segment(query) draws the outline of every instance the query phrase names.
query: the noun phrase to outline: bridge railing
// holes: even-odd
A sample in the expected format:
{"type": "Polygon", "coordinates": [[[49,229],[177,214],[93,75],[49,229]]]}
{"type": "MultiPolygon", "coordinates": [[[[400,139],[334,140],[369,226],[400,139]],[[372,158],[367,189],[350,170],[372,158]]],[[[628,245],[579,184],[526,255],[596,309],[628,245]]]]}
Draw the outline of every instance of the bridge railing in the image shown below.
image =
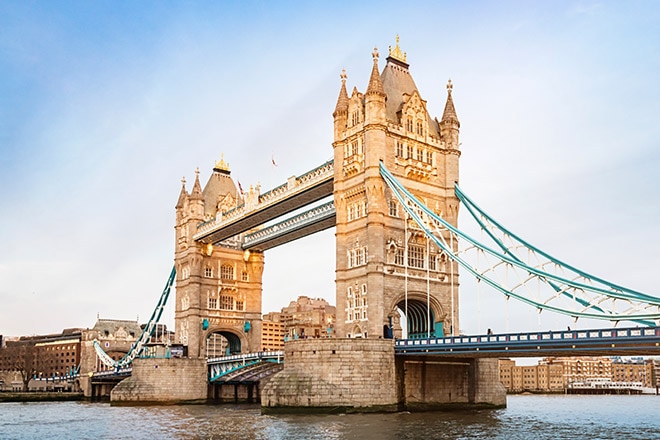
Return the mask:
{"type": "Polygon", "coordinates": [[[498,334],[494,335],[463,335],[446,337],[422,339],[401,339],[396,341],[395,346],[396,351],[423,351],[430,347],[441,347],[468,348],[473,347],[478,350],[479,346],[486,347],[506,344],[510,346],[536,344],[540,346],[550,346],[557,343],[587,344],[596,341],[609,341],[613,343],[617,341],[654,340],[660,340],[660,327],[636,327],[634,328],[577,330],[498,334]]]}
{"type": "Polygon", "coordinates": [[[123,376],[132,374],[132,367],[124,367],[116,369],[100,371],[94,372],[92,377],[96,378],[100,378],[118,376],[123,376]]]}
{"type": "Polygon", "coordinates": [[[264,359],[283,359],[284,355],[284,351],[278,350],[280,351],[264,351],[252,353],[241,354],[225,356],[207,359],[207,364],[212,364],[231,363],[239,361],[248,362],[248,361],[264,359]]]}

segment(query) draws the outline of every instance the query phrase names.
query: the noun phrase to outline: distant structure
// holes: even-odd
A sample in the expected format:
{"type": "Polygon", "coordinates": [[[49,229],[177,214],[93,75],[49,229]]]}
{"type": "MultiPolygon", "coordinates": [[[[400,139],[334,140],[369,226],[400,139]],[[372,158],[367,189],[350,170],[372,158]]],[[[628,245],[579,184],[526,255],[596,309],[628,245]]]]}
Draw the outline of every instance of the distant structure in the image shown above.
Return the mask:
{"type": "MultiPolygon", "coordinates": [[[[226,354],[257,351],[261,348],[261,314],[262,276],[264,260],[262,252],[240,250],[241,236],[225,241],[216,246],[196,242],[193,238],[199,224],[223,216],[244,202],[242,191],[238,190],[231,176],[229,165],[221,158],[213,168],[212,173],[203,190],[200,183],[198,169],[191,193],[186,190],[184,178],[176,207],[175,240],[175,265],[177,273],[175,311],[175,326],[176,342],[188,347],[188,356],[195,358],[213,357],[226,354]]],[[[256,191],[251,187],[247,196],[256,191]]]]}
{"type": "Polygon", "coordinates": [[[512,359],[500,359],[499,363],[500,379],[502,383],[509,392],[533,391],[542,392],[563,392],[575,384],[583,384],[595,380],[606,381],[610,383],[637,383],[642,387],[651,388],[657,385],[657,372],[660,364],[651,359],[638,358],[604,357],[549,357],[541,360],[537,365],[525,366],[518,366],[512,359]]]}
{"type": "Polygon", "coordinates": [[[299,296],[296,301],[291,301],[289,305],[282,308],[280,312],[271,312],[263,315],[263,328],[262,345],[263,349],[283,349],[285,340],[289,340],[301,338],[326,338],[333,337],[336,314],[336,307],[329,304],[325,299],[317,298],[310,298],[306,296],[299,296]]]}
{"type": "MultiPolygon", "coordinates": [[[[119,360],[127,353],[140,336],[142,329],[136,321],[104,319],[98,319],[93,328],[89,329],[80,328],[64,329],[61,333],[13,338],[5,338],[4,346],[0,348],[0,389],[18,391],[48,390],[53,391],[84,391],[89,384],[89,373],[110,369],[98,360],[92,341],[97,340],[112,359],[119,360]]],[[[161,332],[167,333],[165,326],[160,326],[161,332]]]]}
{"type": "MultiPolygon", "coordinates": [[[[30,382],[34,377],[41,378],[49,378],[70,375],[78,371],[81,357],[81,342],[83,329],[77,328],[63,330],[60,334],[55,334],[28,336],[23,336],[14,340],[6,340],[4,347],[0,349],[0,372],[4,372],[5,377],[11,377],[12,391],[18,388],[17,380],[20,376],[20,389],[27,392],[30,388],[30,382]]],[[[55,384],[51,381],[49,389],[70,389],[75,386],[70,383],[55,384]]],[[[2,381],[8,383],[7,379],[2,381]]]]}

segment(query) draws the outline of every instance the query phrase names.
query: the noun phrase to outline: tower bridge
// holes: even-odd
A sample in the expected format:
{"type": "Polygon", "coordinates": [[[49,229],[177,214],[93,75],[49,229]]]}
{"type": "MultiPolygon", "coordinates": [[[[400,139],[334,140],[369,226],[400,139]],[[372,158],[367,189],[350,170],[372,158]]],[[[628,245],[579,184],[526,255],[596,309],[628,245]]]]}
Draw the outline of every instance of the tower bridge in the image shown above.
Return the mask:
{"type": "Polygon", "coordinates": [[[660,335],[654,327],[637,335],[634,330],[612,342],[605,333],[575,332],[568,337],[543,334],[461,335],[459,319],[459,269],[505,296],[530,304],[532,313],[543,310],[579,317],[631,322],[646,326],[660,322],[660,298],[619,286],[560,262],[508,231],[470,200],[459,187],[459,122],[453,101],[451,80],[447,84],[444,110],[440,119],[432,117],[411,75],[406,55],[396,43],[380,72],[378,49],[372,52],[373,65],[364,94],[354,87],[349,95],[344,71],[333,116],[333,159],[262,194],[259,186],[244,192],[234,184],[227,162],[218,160],[203,190],[198,170],[190,193],[183,184],[176,206],[175,243],[175,328],[177,343],[187,347],[187,359],[134,361],[131,379],[121,382],[113,392],[115,401],[139,400],[136,390],[165,378],[173,385],[192,377],[189,385],[176,385],[162,396],[149,387],[153,399],[190,401],[207,397],[209,383],[213,384],[213,397],[224,395],[223,386],[253,385],[266,374],[281,369],[257,389],[265,411],[306,407],[357,410],[391,410],[452,405],[504,406],[506,393],[499,380],[496,357],[502,354],[613,352],[660,349],[660,335]],[[244,358],[260,352],[262,280],[265,250],[334,226],[337,319],[334,338],[296,340],[285,343],[283,368],[269,357],[244,358]],[[488,244],[473,240],[457,227],[458,210],[461,203],[493,242],[488,244]]]}

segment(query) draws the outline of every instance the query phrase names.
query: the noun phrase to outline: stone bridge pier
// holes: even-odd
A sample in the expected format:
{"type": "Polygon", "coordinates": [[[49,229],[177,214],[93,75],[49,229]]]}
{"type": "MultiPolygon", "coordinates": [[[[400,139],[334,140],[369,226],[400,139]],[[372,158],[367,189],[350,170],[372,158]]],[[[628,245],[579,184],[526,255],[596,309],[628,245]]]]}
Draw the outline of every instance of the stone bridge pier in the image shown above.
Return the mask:
{"type": "Polygon", "coordinates": [[[506,403],[506,391],[500,382],[496,359],[448,359],[429,356],[395,356],[393,340],[383,339],[312,339],[291,341],[286,344],[284,369],[265,384],[262,394],[262,412],[267,413],[308,412],[391,412],[405,410],[421,410],[504,407],[506,403]]]}

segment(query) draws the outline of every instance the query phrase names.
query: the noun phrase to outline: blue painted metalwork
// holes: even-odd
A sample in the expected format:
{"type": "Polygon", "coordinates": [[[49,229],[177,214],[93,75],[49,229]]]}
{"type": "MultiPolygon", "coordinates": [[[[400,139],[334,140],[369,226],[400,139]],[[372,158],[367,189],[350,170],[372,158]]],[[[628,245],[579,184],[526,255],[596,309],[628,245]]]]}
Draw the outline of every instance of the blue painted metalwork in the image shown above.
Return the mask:
{"type": "MultiPolygon", "coordinates": [[[[392,192],[408,214],[429,239],[453,260],[479,280],[506,295],[533,306],[540,310],[548,310],[578,318],[581,317],[614,321],[629,320],[652,324],[651,320],[660,320],[660,298],[626,289],[623,290],[612,284],[601,286],[589,284],[596,278],[586,279],[582,282],[546,271],[543,265],[539,268],[525,263],[518,257],[512,257],[508,247],[506,252],[497,251],[473,239],[447,222],[423,204],[406,189],[385,167],[381,161],[380,173],[392,192]],[[456,252],[451,244],[446,243],[449,236],[462,240],[478,251],[494,259],[493,265],[484,272],[477,271],[474,266],[456,252]],[[544,301],[536,301],[513,290],[526,285],[532,280],[550,286],[553,294],[544,301]],[[500,268],[518,270],[522,280],[519,284],[512,287],[506,287],[492,278],[495,270],[500,268]],[[572,308],[552,305],[559,298],[564,298],[575,304],[572,308]],[[627,309],[622,312],[616,310],[616,305],[621,305],[627,309]],[[605,309],[605,301],[609,301],[609,309],[605,309]]],[[[558,260],[553,261],[556,265],[558,260]]]]}
{"type": "Polygon", "coordinates": [[[246,369],[265,363],[271,363],[282,364],[284,360],[284,351],[267,351],[261,352],[237,355],[226,356],[217,358],[208,359],[207,363],[209,367],[209,382],[220,381],[227,376],[238,371],[246,369]]]}
{"type": "Polygon", "coordinates": [[[121,360],[116,361],[109,357],[100,345],[99,341],[95,340],[93,344],[98,357],[104,364],[117,370],[130,365],[135,358],[139,356],[152,336],[158,323],[168,299],[171,288],[175,282],[176,272],[176,268],[173,267],[163,291],[155,308],[141,335],[128,352],[121,360]]]}
{"type": "Polygon", "coordinates": [[[477,357],[518,356],[543,356],[549,353],[569,352],[575,354],[596,351],[604,353],[612,352],[621,353],[632,352],[650,354],[660,354],[660,327],[633,327],[635,328],[577,330],[479,335],[462,335],[453,337],[397,340],[395,344],[395,355],[437,355],[477,357]]]}

